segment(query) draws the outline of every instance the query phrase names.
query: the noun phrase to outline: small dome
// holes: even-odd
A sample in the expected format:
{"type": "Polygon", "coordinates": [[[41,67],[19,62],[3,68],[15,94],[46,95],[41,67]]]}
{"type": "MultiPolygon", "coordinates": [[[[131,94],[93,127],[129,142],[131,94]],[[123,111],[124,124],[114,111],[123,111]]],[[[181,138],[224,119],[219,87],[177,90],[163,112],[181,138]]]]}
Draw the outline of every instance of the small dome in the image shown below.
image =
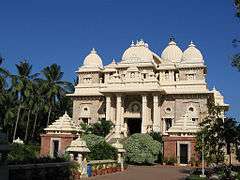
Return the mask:
{"type": "Polygon", "coordinates": [[[151,62],[153,59],[153,55],[151,51],[149,50],[148,46],[147,42],[146,44],[143,40],[138,41],[135,45],[133,41],[132,43],[128,49],[126,50],[125,51],[122,56],[122,62],[129,63],[147,62],[151,62]]]}
{"type": "Polygon", "coordinates": [[[97,53],[97,51],[93,48],[89,55],[88,55],[85,57],[83,65],[87,67],[102,67],[102,65],[103,67],[101,58],[97,53]]]}
{"type": "Polygon", "coordinates": [[[168,45],[163,51],[161,55],[161,57],[163,60],[167,60],[175,63],[176,62],[180,62],[182,57],[183,52],[182,51],[177,45],[176,42],[172,41],[170,41],[168,45]]]}
{"type": "Polygon", "coordinates": [[[201,51],[197,49],[192,41],[191,42],[189,46],[183,53],[182,60],[183,62],[196,63],[203,63],[203,57],[201,52],[199,52],[201,51]]]}

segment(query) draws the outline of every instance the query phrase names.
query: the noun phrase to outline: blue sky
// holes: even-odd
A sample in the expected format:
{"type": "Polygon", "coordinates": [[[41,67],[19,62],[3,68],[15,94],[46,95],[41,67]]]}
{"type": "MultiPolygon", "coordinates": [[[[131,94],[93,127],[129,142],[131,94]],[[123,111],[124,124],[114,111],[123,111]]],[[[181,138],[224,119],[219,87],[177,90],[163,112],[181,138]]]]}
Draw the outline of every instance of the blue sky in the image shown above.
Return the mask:
{"type": "Polygon", "coordinates": [[[103,59],[104,64],[108,63],[114,58],[119,61],[123,52],[129,45],[132,40],[136,40],[142,38],[147,41],[153,51],[160,55],[168,41],[170,35],[174,35],[180,47],[184,50],[192,39],[198,47],[203,53],[208,70],[207,78],[210,90],[215,85],[222,93],[225,97],[225,101],[230,104],[231,108],[228,114],[240,120],[240,86],[239,81],[240,77],[240,73],[231,67],[230,62],[230,57],[239,49],[233,48],[231,42],[233,38],[240,37],[240,20],[234,17],[234,8],[232,0],[176,0],[172,1],[166,0],[147,0],[143,1],[137,0],[74,0],[70,1],[52,0],[43,0],[39,1],[27,0],[18,1],[8,0],[1,0],[0,5],[0,54],[6,58],[4,65],[14,73],[16,63],[23,59],[27,59],[34,67],[34,71],[38,71],[42,68],[53,63],[60,64],[65,74],[64,79],[72,81],[75,77],[75,71],[93,46],[95,47],[103,59]]]}

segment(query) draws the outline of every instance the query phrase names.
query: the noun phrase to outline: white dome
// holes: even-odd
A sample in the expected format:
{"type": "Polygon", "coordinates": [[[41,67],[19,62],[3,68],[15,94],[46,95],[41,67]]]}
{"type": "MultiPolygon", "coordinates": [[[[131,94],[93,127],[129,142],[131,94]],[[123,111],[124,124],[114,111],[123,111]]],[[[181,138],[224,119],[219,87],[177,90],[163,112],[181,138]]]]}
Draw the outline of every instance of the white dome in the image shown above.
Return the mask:
{"type": "Polygon", "coordinates": [[[163,60],[167,60],[175,63],[176,62],[180,62],[182,57],[183,52],[182,51],[177,45],[174,41],[170,41],[168,45],[163,51],[161,55],[161,57],[163,60]]]}
{"type": "Polygon", "coordinates": [[[96,50],[93,48],[89,55],[86,56],[84,60],[83,65],[87,67],[101,67],[103,66],[102,63],[101,57],[97,54],[96,50]]]}
{"type": "Polygon", "coordinates": [[[149,45],[142,40],[135,44],[132,42],[131,46],[126,50],[125,51],[122,56],[122,62],[130,63],[137,62],[151,62],[153,59],[153,55],[151,51],[149,50],[148,46],[149,45]]]}
{"type": "Polygon", "coordinates": [[[195,46],[191,40],[191,42],[189,46],[183,53],[182,60],[183,62],[196,63],[203,63],[203,58],[202,54],[195,46]]]}

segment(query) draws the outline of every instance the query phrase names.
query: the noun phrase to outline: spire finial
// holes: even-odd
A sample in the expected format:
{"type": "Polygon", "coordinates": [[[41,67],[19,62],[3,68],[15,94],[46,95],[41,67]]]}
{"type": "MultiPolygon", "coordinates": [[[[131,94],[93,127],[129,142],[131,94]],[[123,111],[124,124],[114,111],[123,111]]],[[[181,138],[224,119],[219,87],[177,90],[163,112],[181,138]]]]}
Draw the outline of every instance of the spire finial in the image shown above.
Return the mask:
{"type": "Polygon", "coordinates": [[[173,42],[171,41],[175,42],[175,38],[172,33],[169,38],[169,42],[173,42]]]}
{"type": "Polygon", "coordinates": [[[96,54],[98,52],[94,49],[96,48],[92,48],[91,52],[92,54],[96,54]]]}
{"type": "Polygon", "coordinates": [[[140,41],[138,43],[139,46],[144,46],[145,44],[144,40],[142,39],[140,39],[140,41]]]}
{"type": "Polygon", "coordinates": [[[135,46],[133,39],[130,46],[132,47],[135,46]]]}
{"type": "Polygon", "coordinates": [[[195,45],[191,39],[189,46],[190,47],[195,47],[195,45]]]}

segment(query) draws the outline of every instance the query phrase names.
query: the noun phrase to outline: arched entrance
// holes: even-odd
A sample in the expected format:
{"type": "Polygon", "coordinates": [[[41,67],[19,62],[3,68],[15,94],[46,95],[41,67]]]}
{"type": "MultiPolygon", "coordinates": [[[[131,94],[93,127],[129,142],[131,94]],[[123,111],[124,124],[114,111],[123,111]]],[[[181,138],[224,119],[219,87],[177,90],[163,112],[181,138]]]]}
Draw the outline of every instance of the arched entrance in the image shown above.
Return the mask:
{"type": "Polygon", "coordinates": [[[137,133],[141,133],[141,129],[142,119],[140,118],[126,118],[125,121],[127,124],[128,131],[128,135],[131,135],[137,133]]]}

